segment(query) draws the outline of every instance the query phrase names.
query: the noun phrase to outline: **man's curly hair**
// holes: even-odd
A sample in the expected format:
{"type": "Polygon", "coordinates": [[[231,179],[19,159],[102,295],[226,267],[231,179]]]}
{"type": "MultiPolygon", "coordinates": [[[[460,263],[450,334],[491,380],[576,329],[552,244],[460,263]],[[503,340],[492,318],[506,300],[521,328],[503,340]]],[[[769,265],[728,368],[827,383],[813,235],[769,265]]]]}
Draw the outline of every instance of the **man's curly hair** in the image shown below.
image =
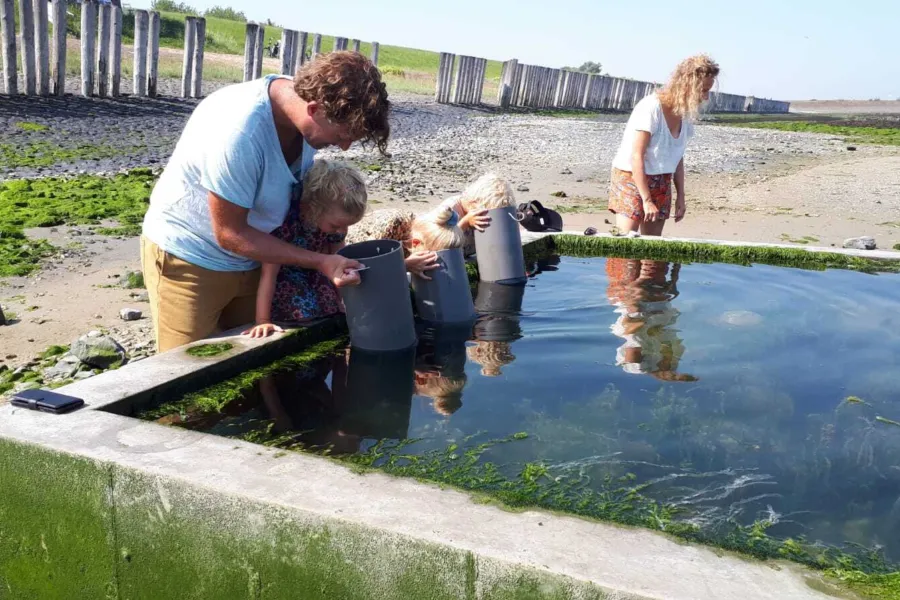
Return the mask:
{"type": "Polygon", "coordinates": [[[369,59],[357,52],[341,51],[317,56],[298,70],[294,78],[294,89],[300,98],[308,102],[314,101],[322,105],[329,120],[349,127],[350,134],[366,143],[372,142],[382,154],[386,153],[388,140],[390,133],[389,116],[391,104],[379,70],[369,59]]]}

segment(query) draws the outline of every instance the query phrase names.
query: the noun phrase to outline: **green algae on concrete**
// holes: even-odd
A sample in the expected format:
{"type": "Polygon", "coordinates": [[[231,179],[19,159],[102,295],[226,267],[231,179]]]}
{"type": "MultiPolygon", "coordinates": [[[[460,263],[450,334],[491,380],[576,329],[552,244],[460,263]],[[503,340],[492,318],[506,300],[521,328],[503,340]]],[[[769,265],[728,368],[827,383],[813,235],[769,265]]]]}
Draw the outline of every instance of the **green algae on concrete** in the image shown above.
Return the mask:
{"type": "Polygon", "coordinates": [[[787,248],[768,246],[734,246],[708,243],[617,237],[585,237],[569,234],[559,234],[551,238],[557,254],[580,257],[610,257],[684,262],[723,263],[743,265],[762,264],[814,270],[841,269],[875,273],[879,272],[892,273],[900,272],[900,260],[876,260],[829,252],[813,252],[803,249],[787,248]]]}
{"type": "Polygon", "coordinates": [[[189,347],[186,351],[187,354],[194,357],[206,358],[218,356],[227,352],[234,348],[233,344],[225,342],[226,343],[212,343],[189,347]]]}
{"type": "Polygon", "coordinates": [[[272,503],[226,494],[177,479],[83,458],[24,443],[0,440],[0,476],[5,486],[0,501],[0,590],[11,598],[34,598],[42,600],[155,599],[204,600],[211,598],[262,600],[297,599],[436,600],[605,598],[601,590],[589,582],[573,581],[567,576],[474,555],[467,550],[272,503]]]}
{"type": "Polygon", "coordinates": [[[57,453],[39,447],[0,440],[0,480],[2,484],[0,495],[0,597],[52,600],[94,600],[118,597],[111,543],[114,538],[114,510],[110,503],[111,468],[90,460],[57,453]]]}

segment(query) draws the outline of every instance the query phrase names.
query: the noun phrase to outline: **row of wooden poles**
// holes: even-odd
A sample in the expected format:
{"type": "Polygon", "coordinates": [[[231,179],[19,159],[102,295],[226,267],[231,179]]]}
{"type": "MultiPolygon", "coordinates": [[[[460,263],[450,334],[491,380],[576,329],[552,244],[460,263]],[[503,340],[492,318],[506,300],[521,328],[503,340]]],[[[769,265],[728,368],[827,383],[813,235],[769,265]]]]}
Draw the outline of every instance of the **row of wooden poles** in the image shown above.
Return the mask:
{"type": "MultiPolygon", "coordinates": [[[[280,57],[281,61],[280,72],[284,75],[292,75],[307,62],[307,45],[310,37],[309,33],[295,30],[283,29],[280,45],[280,57]]],[[[265,26],[248,22],[246,26],[243,79],[247,81],[261,77],[265,50],[265,26]]],[[[342,37],[334,37],[333,51],[344,51],[351,50],[355,52],[360,52],[361,44],[360,40],[352,40],[342,37]]],[[[310,51],[310,59],[322,53],[322,45],[323,35],[314,33],[310,51]]],[[[371,60],[377,67],[379,58],[380,46],[378,42],[371,42],[371,60]]]]}
{"type": "MultiPolygon", "coordinates": [[[[18,0],[21,61],[26,95],[64,95],[66,86],[66,34],[67,0],[18,0]],[[52,44],[49,33],[49,18],[51,14],[54,25],[52,44]]],[[[81,94],[87,96],[115,97],[120,96],[123,11],[120,0],[101,4],[94,0],[82,0],[81,5],[80,57],[81,61],[81,94]]],[[[134,10],[134,45],[133,96],[157,96],[160,35],[160,15],[157,11],[134,10]]],[[[182,97],[201,98],[206,35],[206,19],[189,16],[185,18],[184,48],[181,93],[182,97]]],[[[15,0],[0,0],[0,43],[3,59],[3,91],[7,94],[19,94],[15,20],[15,0]]],[[[285,29],[282,33],[280,52],[282,74],[291,75],[305,63],[309,33],[285,29]]],[[[248,22],[246,29],[244,81],[261,77],[263,68],[265,26],[248,22]]],[[[334,39],[334,50],[360,50],[361,41],[338,37],[334,39]]],[[[311,56],[322,53],[322,34],[314,34],[311,56]]],[[[380,45],[373,41],[371,60],[378,65],[380,45]]]]}
{"type": "MultiPolygon", "coordinates": [[[[503,63],[497,100],[502,108],[513,106],[540,109],[571,109],[629,111],[642,99],[657,89],[658,84],[594,74],[522,64],[514,59],[503,63]]],[[[474,105],[481,104],[487,63],[485,59],[441,53],[436,84],[435,100],[440,103],[474,105]]],[[[710,99],[710,110],[718,112],[788,113],[791,103],[780,101],[713,92],[710,99]]]]}

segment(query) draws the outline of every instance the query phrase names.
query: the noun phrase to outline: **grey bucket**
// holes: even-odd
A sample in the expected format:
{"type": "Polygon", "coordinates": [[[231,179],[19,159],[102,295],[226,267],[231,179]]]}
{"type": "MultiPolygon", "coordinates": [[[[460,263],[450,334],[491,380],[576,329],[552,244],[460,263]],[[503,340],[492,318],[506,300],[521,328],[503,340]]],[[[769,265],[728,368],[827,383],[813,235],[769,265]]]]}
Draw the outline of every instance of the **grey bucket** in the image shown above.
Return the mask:
{"type": "Polygon", "coordinates": [[[426,280],[415,275],[412,276],[412,285],[415,295],[415,301],[419,317],[425,322],[437,324],[464,323],[475,319],[475,311],[466,271],[464,254],[461,248],[436,251],[439,267],[427,273],[432,280],[426,280]]]}
{"type": "Polygon", "coordinates": [[[332,382],[333,389],[344,387],[345,401],[340,409],[341,415],[339,419],[341,430],[349,434],[369,438],[405,439],[408,435],[409,424],[414,388],[415,346],[403,350],[387,352],[373,352],[355,349],[351,349],[345,381],[332,382]]]}
{"type": "Polygon", "coordinates": [[[487,282],[479,282],[475,303],[476,309],[479,316],[474,328],[474,338],[479,341],[488,341],[511,342],[522,337],[520,322],[522,306],[526,286],[516,286],[487,282]]]}
{"type": "Polygon", "coordinates": [[[526,282],[526,274],[519,222],[516,207],[504,207],[490,210],[486,213],[491,219],[490,225],[482,232],[476,230],[474,235],[478,267],[481,281],[509,284],[520,284],[526,282]]]}
{"type": "Polygon", "coordinates": [[[371,351],[389,351],[409,348],[416,344],[415,325],[401,242],[390,240],[375,240],[349,245],[340,250],[339,254],[362,263],[367,268],[358,273],[361,281],[358,285],[339,288],[346,310],[346,318],[353,347],[371,351]]]}

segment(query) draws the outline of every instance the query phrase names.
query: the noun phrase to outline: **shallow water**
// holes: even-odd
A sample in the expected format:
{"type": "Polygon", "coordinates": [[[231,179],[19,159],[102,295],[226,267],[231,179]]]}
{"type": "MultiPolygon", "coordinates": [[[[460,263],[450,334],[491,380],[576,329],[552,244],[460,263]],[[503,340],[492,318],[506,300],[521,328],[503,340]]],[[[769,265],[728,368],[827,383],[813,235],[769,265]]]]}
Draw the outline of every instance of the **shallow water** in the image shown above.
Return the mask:
{"type": "Polygon", "coordinates": [[[595,482],[627,476],[636,484],[648,484],[642,493],[684,509],[679,517],[709,528],[733,520],[746,524],[764,520],[775,537],[801,536],[831,544],[883,545],[890,560],[900,560],[900,428],[888,421],[900,421],[900,277],[839,271],[815,272],[761,266],[689,265],[622,259],[562,259],[551,260],[524,288],[481,284],[475,302],[483,316],[473,331],[427,333],[416,352],[377,357],[349,351],[323,360],[301,373],[275,375],[218,415],[190,415],[182,425],[249,440],[262,427],[293,442],[342,454],[366,450],[378,439],[423,438],[404,451],[414,453],[482,440],[528,432],[528,439],[492,447],[484,456],[508,469],[536,460],[548,466],[550,475],[578,475],[595,482]]]}

